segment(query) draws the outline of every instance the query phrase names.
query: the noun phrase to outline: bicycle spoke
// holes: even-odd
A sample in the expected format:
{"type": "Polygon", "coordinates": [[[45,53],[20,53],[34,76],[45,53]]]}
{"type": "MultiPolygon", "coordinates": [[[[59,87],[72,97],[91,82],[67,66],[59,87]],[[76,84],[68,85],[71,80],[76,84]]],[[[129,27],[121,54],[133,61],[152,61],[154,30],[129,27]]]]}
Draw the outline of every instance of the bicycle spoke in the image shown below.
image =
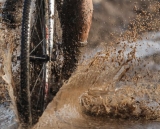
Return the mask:
{"type": "MultiPolygon", "coordinates": [[[[40,89],[38,95],[39,96],[40,96],[41,91],[43,87],[41,84],[40,89]]],[[[38,97],[38,98],[37,102],[36,107],[38,107],[38,102],[39,104],[40,97],[38,97]]],[[[42,93],[41,95],[43,95],[42,93]]]]}
{"type": "MultiPolygon", "coordinates": [[[[33,32],[36,32],[36,33],[34,33],[35,35],[36,34],[36,35],[38,38],[40,42],[45,39],[45,31],[44,33],[45,29],[44,22],[45,24],[44,20],[43,16],[44,17],[43,9],[42,2],[41,0],[41,6],[40,7],[38,6],[37,5],[38,11],[39,12],[37,17],[34,23],[32,31],[31,38],[33,38],[33,36],[33,32]],[[37,27],[38,27],[40,26],[40,27],[37,31],[37,27]],[[39,25],[37,26],[37,21],[39,25]],[[40,20],[37,20],[38,19],[40,20]]],[[[38,46],[41,45],[41,46],[43,53],[44,54],[45,54],[44,43],[43,41],[43,45],[41,44],[38,44],[38,46]]],[[[38,41],[37,40],[37,39],[34,40],[38,41]]],[[[31,54],[33,52],[32,50],[31,54]]],[[[35,36],[34,37],[35,38],[35,36]]]]}
{"type": "MultiPolygon", "coordinates": [[[[47,103],[47,94],[45,91],[46,88],[48,88],[48,81],[50,76],[48,70],[49,72],[49,67],[48,63],[49,59],[49,53],[48,55],[49,45],[45,42],[49,43],[46,40],[46,33],[48,34],[46,31],[46,27],[50,25],[46,24],[49,23],[49,12],[48,1],[44,0],[34,0],[30,1],[24,2],[25,7],[23,15],[22,33],[21,48],[21,79],[21,89],[25,92],[19,97],[24,98],[21,103],[26,101],[25,108],[22,105],[22,110],[26,110],[28,114],[25,119],[24,123],[31,124],[37,122],[40,115],[42,115],[43,110],[45,107],[47,103]],[[29,10],[25,10],[28,9],[29,7],[29,10]]],[[[25,118],[25,113],[22,113],[19,110],[21,116],[25,118]]],[[[23,122],[23,118],[22,119],[23,122]]]]}
{"type": "MultiPolygon", "coordinates": [[[[34,90],[36,85],[37,85],[38,80],[41,74],[43,69],[44,69],[44,63],[43,65],[37,78],[37,80],[36,80],[32,90],[30,93],[30,97],[31,96],[34,90]]],[[[41,81],[42,81],[42,80],[41,79],[41,81]]]]}
{"type": "Polygon", "coordinates": [[[30,53],[30,54],[34,53],[32,52],[35,51],[38,46],[45,40],[43,39],[39,42],[41,43],[36,44],[38,45],[36,46],[35,47],[30,53]]]}
{"type": "Polygon", "coordinates": [[[37,27],[35,27],[35,29],[38,39],[41,40],[40,36],[37,30],[37,27]]]}
{"type": "MultiPolygon", "coordinates": [[[[35,27],[35,26],[37,23],[38,18],[40,14],[40,13],[37,14],[39,15],[36,15],[36,18],[34,23],[33,24],[32,28],[36,28],[35,27]]],[[[41,1],[40,8],[39,6],[37,12],[41,12],[40,11],[40,9],[42,5],[42,0],[41,1]]],[[[35,29],[32,29],[31,33],[31,37],[32,35],[33,32],[32,31],[35,29]]]]}

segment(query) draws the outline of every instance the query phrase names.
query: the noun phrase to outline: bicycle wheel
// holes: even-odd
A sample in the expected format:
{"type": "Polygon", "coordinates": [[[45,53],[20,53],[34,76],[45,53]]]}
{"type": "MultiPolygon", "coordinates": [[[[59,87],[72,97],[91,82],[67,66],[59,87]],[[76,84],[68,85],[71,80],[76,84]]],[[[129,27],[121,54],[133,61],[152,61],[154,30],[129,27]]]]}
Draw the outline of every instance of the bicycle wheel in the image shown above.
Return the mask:
{"type": "MultiPolygon", "coordinates": [[[[52,36],[53,38],[53,31],[49,31],[53,28],[53,22],[50,21],[51,17],[49,15],[53,14],[53,9],[51,14],[47,13],[50,11],[49,8],[49,1],[47,0],[25,0],[24,2],[22,23],[21,42],[21,55],[20,57],[21,65],[20,86],[19,95],[18,110],[20,121],[25,126],[30,126],[35,123],[36,123],[39,117],[42,113],[45,108],[45,106],[47,103],[47,98],[49,87],[48,87],[50,75],[50,66],[53,41],[52,36]]],[[[53,21],[53,17],[52,20],[53,21]]]]}

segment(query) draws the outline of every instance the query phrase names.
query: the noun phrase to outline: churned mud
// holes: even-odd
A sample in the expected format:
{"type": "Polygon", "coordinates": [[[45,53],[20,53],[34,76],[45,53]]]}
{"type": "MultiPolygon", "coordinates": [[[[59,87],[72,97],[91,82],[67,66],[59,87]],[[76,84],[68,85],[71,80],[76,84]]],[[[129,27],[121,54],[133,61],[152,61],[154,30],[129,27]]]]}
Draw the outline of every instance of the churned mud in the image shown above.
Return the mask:
{"type": "Polygon", "coordinates": [[[18,82],[19,85],[19,62],[17,62],[17,49],[18,51],[19,53],[19,46],[18,48],[14,50],[12,49],[18,44],[14,44],[12,43],[17,43],[12,39],[16,39],[15,31],[15,29],[13,33],[13,30],[3,31],[5,30],[1,31],[2,35],[1,39],[3,39],[1,46],[0,45],[1,51],[1,61],[2,61],[0,65],[0,105],[0,127],[3,129],[16,129],[18,128],[18,124],[17,109],[15,102],[16,98],[14,90],[15,90],[15,86],[16,86],[18,82]],[[14,80],[15,79],[17,80],[14,80]]]}
{"type": "MultiPolygon", "coordinates": [[[[32,128],[37,129],[49,129],[53,128],[57,129],[61,128],[65,128],[67,129],[72,128],[76,129],[81,128],[111,128],[115,129],[119,128],[124,129],[128,129],[145,127],[147,128],[151,127],[158,128],[159,123],[153,122],[146,122],[142,120],[158,120],[160,115],[159,100],[159,93],[160,87],[157,76],[159,75],[159,72],[154,72],[151,66],[147,66],[150,67],[148,71],[146,70],[147,68],[142,65],[140,72],[139,70],[139,66],[136,61],[130,62],[132,60],[128,59],[136,54],[131,52],[133,51],[128,52],[128,57],[123,61],[119,59],[113,61],[117,55],[111,54],[112,49],[111,48],[106,52],[98,53],[91,59],[87,60],[83,60],[83,63],[79,65],[76,71],[69,80],[69,81],[65,83],[51,103],[50,103],[37,124],[32,128]],[[147,76],[147,72],[150,74],[155,75],[154,77],[147,76]],[[120,121],[124,124],[119,125],[120,121]],[[138,70],[139,72],[136,74],[134,73],[138,70]],[[134,67],[131,68],[132,64],[134,64],[134,67]],[[128,75],[129,73],[130,77],[128,75]]],[[[153,58],[149,60],[154,62],[153,58]]]]}
{"type": "MultiPolygon", "coordinates": [[[[19,55],[20,54],[16,52],[19,52],[19,42],[20,28],[18,27],[14,29],[11,29],[9,28],[10,24],[5,24],[5,23],[2,19],[2,11],[0,17],[1,17],[0,28],[0,72],[0,128],[3,129],[17,129],[18,127],[18,120],[16,106],[15,101],[16,97],[14,91],[15,86],[18,81],[17,71],[19,71],[17,69],[19,65],[17,61],[17,55],[19,55]]],[[[4,4],[5,0],[2,0],[1,3],[1,12],[3,7],[5,7],[4,4]]],[[[14,10],[15,9],[13,5],[11,9],[12,10],[14,10]]],[[[17,12],[12,12],[12,14],[15,13],[19,13],[17,12]]],[[[19,14],[21,14],[20,11],[19,14]]]]}
{"type": "MultiPolygon", "coordinates": [[[[160,4],[156,1],[146,1],[142,1],[138,3],[132,3],[125,0],[121,2],[112,1],[95,0],[95,10],[97,10],[96,14],[93,20],[93,26],[98,27],[95,34],[95,27],[92,27],[90,41],[94,41],[89,46],[83,49],[83,54],[79,62],[78,67],[69,80],[62,86],[57,94],[48,106],[33,129],[80,129],[84,128],[89,129],[97,129],[95,128],[106,129],[140,129],[142,128],[147,129],[151,128],[156,129],[160,128],[159,116],[160,118],[160,94],[159,96],[160,88],[160,49],[159,10],[160,4]],[[106,10],[107,16],[113,14],[113,16],[101,26],[97,24],[104,21],[103,20],[106,10]],[[131,10],[122,14],[115,9],[121,8],[121,5],[128,10],[132,8],[131,10]],[[95,45],[99,39],[96,33],[100,33],[101,41],[106,41],[99,44],[95,45]],[[115,31],[119,33],[110,33],[118,26],[122,27],[115,31]],[[98,11],[103,13],[101,16],[97,15],[98,11]],[[130,15],[130,18],[126,18],[126,14],[130,15]],[[115,3],[117,8],[112,8],[115,3]],[[115,20],[118,15],[119,21],[115,20]],[[116,26],[111,27],[112,23],[116,26]],[[130,7],[126,5],[130,3],[130,7]],[[103,5],[103,9],[99,8],[103,5]],[[134,17],[134,21],[130,19],[134,17]],[[124,24],[125,26],[120,25],[124,24]]],[[[1,77],[0,106],[0,128],[5,129],[14,129],[18,128],[17,110],[16,110],[14,89],[19,83],[19,62],[16,57],[19,56],[19,45],[20,27],[13,29],[1,28],[0,43],[0,73],[1,77]]]]}
{"type": "Polygon", "coordinates": [[[7,30],[3,29],[5,30],[0,30],[1,36],[1,44],[0,46],[1,50],[0,55],[1,53],[1,67],[0,72],[1,76],[0,77],[0,86],[1,90],[0,95],[0,127],[3,129],[14,129],[18,128],[18,123],[16,106],[15,101],[14,89],[15,83],[13,83],[17,81],[13,81],[13,78],[12,73],[15,73],[16,75],[16,68],[13,63],[12,65],[12,58],[13,60],[12,52],[15,44],[12,43],[16,43],[14,40],[16,36],[15,34],[15,30],[7,30]]]}
{"type": "Polygon", "coordinates": [[[159,76],[159,37],[158,18],[159,10],[158,12],[159,3],[156,3],[144,9],[144,10],[136,6],[134,8],[137,14],[134,20],[131,21],[128,31],[126,31],[121,35],[119,40],[116,40],[109,45],[103,43],[93,50],[86,48],[85,52],[77,69],[68,82],[65,83],[59,91],[51,103],[50,103],[37,124],[33,128],[37,129],[64,128],[102,128],[111,128],[115,129],[119,128],[123,129],[152,128],[158,129],[159,125],[159,122],[153,122],[159,120],[160,112],[159,89],[160,91],[159,76]]]}

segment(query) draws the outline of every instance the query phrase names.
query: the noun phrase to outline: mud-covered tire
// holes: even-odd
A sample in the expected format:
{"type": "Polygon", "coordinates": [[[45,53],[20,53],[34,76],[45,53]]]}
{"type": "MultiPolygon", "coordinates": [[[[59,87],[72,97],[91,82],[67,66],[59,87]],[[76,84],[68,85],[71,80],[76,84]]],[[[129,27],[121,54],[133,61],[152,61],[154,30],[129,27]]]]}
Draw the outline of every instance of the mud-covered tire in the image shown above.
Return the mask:
{"type": "Polygon", "coordinates": [[[20,97],[19,100],[20,101],[18,107],[18,109],[20,120],[23,123],[31,123],[31,114],[30,110],[31,107],[29,93],[30,95],[29,86],[29,44],[30,40],[29,29],[28,22],[29,24],[29,15],[31,3],[31,0],[27,0],[24,2],[23,11],[22,24],[21,41],[21,56],[20,58],[21,64],[20,68],[21,67],[20,84],[20,89],[22,89],[18,92],[20,92],[19,97],[20,97]]]}
{"type": "Polygon", "coordinates": [[[20,87],[18,90],[18,99],[17,106],[19,115],[20,123],[25,127],[31,126],[37,122],[43,111],[46,104],[45,101],[45,95],[46,85],[45,81],[46,75],[45,76],[46,68],[46,64],[47,60],[46,53],[47,46],[45,45],[46,35],[46,19],[44,14],[42,13],[45,13],[44,6],[44,1],[42,0],[24,0],[23,11],[21,35],[21,44],[20,65],[21,69],[20,76],[20,87]],[[44,58],[45,59],[41,60],[37,59],[39,55],[39,57],[44,58]],[[34,55],[34,59],[30,58],[34,55]]]}

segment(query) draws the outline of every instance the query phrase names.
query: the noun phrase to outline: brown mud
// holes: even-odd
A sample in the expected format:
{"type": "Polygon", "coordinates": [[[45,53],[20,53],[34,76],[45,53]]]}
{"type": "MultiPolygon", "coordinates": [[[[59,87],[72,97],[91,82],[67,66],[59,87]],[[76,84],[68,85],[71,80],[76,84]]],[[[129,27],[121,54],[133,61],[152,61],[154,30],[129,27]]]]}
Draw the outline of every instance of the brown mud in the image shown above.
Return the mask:
{"type": "MultiPolygon", "coordinates": [[[[51,103],[50,103],[37,124],[33,128],[37,129],[64,128],[94,128],[111,128],[115,129],[119,128],[123,129],[142,128],[153,128],[158,129],[159,125],[159,122],[153,122],[159,120],[160,112],[159,89],[160,91],[159,76],[159,70],[153,67],[150,67],[150,62],[156,62],[155,55],[154,57],[155,51],[151,54],[138,56],[137,51],[139,46],[146,48],[142,44],[150,46],[144,50],[148,51],[151,47],[148,42],[150,42],[149,38],[153,36],[146,32],[151,32],[156,34],[159,30],[158,26],[159,24],[158,18],[159,10],[159,2],[152,1],[154,4],[147,6],[140,8],[134,5],[134,10],[136,13],[135,19],[131,21],[128,27],[128,30],[123,33],[118,40],[111,40],[112,42],[110,46],[102,42],[101,52],[95,53],[100,50],[93,50],[94,57],[91,53],[89,58],[84,57],[83,63],[79,65],[77,69],[72,75],[68,82],[65,83],[59,91],[51,103]],[[144,38],[148,39],[148,41],[144,42],[144,38]],[[131,50],[127,53],[129,46],[131,50]],[[142,39],[142,43],[138,41],[142,39]]],[[[156,45],[153,40],[152,46],[156,45]]]]}
{"type": "Polygon", "coordinates": [[[18,122],[17,111],[15,101],[16,99],[14,91],[15,81],[13,81],[14,77],[15,76],[16,76],[16,70],[14,64],[13,62],[12,64],[13,55],[15,55],[11,52],[13,52],[13,48],[16,46],[15,41],[16,37],[15,30],[10,30],[2,29],[0,30],[1,36],[1,44],[0,46],[1,50],[0,55],[1,53],[1,60],[2,60],[1,64],[1,68],[0,73],[1,73],[0,82],[1,80],[0,86],[1,90],[0,103],[0,120],[1,118],[0,127],[3,129],[14,129],[18,128],[18,122]],[[12,75],[14,72],[15,74],[14,76],[12,75]]]}
{"type": "Polygon", "coordinates": [[[128,68],[129,68],[127,64],[124,65],[114,66],[115,62],[110,62],[109,57],[106,52],[105,55],[98,55],[92,59],[88,65],[83,65],[79,66],[77,70],[67,82],[63,86],[59,91],[56,96],[53,100],[48,106],[39,121],[34,128],[36,129],[65,128],[67,129],[72,128],[110,128],[110,124],[115,123],[112,125],[113,129],[118,127],[118,120],[124,122],[124,128],[128,126],[131,128],[130,124],[132,125],[133,120],[152,120],[158,120],[160,111],[159,104],[159,94],[158,96],[160,85],[156,84],[158,83],[148,81],[142,82],[142,80],[136,84],[129,81],[129,82],[120,81],[125,74],[128,68]],[[128,124],[126,124],[124,120],[125,118],[128,124]],[[116,120],[113,119],[116,118],[116,120]]]}
{"type": "MultiPolygon", "coordinates": [[[[18,63],[14,60],[16,59],[17,61],[17,55],[20,55],[16,52],[19,51],[19,38],[20,33],[19,23],[18,23],[15,25],[8,24],[5,23],[7,22],[2,21],[2,15],[1,13],[0,31],[1,35],[0,36],[0,43],[1,41],[0,48],[0,91],[1,89],[0,96],[0,128],[3,129],[17,129],[18,127],[18,119],[16,106],[15,102],[16,98],[14,90],[15,86],[15,83],[18,81],[14,81],[14,80],[16,76],[16,80],[18,79],[17,73],[18,63]],[[17,28],[12,29],[8,28],[12,26],[13,27],[17,26],[17,28]]],[[[15,10],[15,5],[13,5],[10,9],[12,12],[12,14],[16,14],[19,12],[21,15],[20,10],[15,10]]],[[[4,4],[5,3],[1,3],[1,10],[5,7],[4,4]]],[[[1,2],[5,2],[5,0],[1,1],[1,2]]],[[[13,3],[15,1],[9,1],[13,3]]],[[[10,11],[8,14],[11,13],[10,11]]]]}
{"type": "MultiPolygon", "coordinates": [[[[160,90],[159,77],[160,76],[159,69],[155,67],[155,64],[159,65],[159,53],[154,53],[154,49],[151,55],[142,56],[141,58],[136,56],[137,46],[141,46],[143,44],[148,45],[149,37],[153,37],[147,32],[151,32],[153,35],[159,32],[159,11],[160,3],[153,1],[142,1],[135,5],[135,3],[125,0],[121,2],[112,1],[108,0],[109,1],[102,1],[99,3],[95,3],[95,17],[93,20],[93,24],[90,41],[95,40],[88,47],[84,48],[84,53],[77,69],[72,75],[70,79],[63,85],[53,100],[47,107],[39,121],[33,128],[42,129],[59,129],[75,129],[90,128],[94,129],[97,128],[130,129],[151,128],[158,129],[160,125],[159,120],[160,115],[159,100],[159,94],[160,90]],[[123,27],[116,31],[120,34],[113,33],[117,27],[123,24],[128,27],[123,27]],[[121,4],[126,9],[121,12],[116,9],[121,8],[121,4]],[[109,15],[116,14],[108,20],[105,11],[109,15]],[[147,42],[142,41],[141,43],[135,41],[144,39],[142,37],[146,38],[147,42]],[[102,45],[95,45],[96,42],[105,41],[100,44],[102,45]],[[102,23],[105,19],[105,24],[99,25],[98,21],[102,23]],[[126,47],[126,44],[137,44],[135,45],[126,47]],[[132,48],[127,54],[124,52],[128,51],[128,47],[132,48]],[[92,50],[93,46],[98,46],[98,47],[92,50]],[[102,15],[101,16],[97,15],[99,11],[102,15]],[[129,23],[129,22],[134,16],[134,20],[129,23]],[[95,32],[93,27],[98,27],[95,32]],[[150,63],[154,65],[150,68],[150,63]],[[111,26],[113,23],[114,27],[111,26]],[[119,16],[117,20],[115,19],[119,16]]],[[[1,40],[2,43],[0,47],[2,51],[1,52],[2,58],[1,75],[7,83],[4,92],[8,89],[11,98],[14,106],[15,99],[13,91],[14,86],[18,81],[19,62],[16,59],[19,49],[18,45],[20,32],[19,31],[20,27],[14,30],[6,30],[8,29],[1,30],[2,35],[1,40]]],[[[155,41],[159,42],[159,38],[152,38],[153,46],[155,41]]],[[[15,113],[11,114],[14,116],[17,112],[15,107],[15,113]]],[[[148,51],[153,47],[149,46],[147,50],[148,51]]],[[[4,98],[2,100],[6,101],[4,98]]]]}

